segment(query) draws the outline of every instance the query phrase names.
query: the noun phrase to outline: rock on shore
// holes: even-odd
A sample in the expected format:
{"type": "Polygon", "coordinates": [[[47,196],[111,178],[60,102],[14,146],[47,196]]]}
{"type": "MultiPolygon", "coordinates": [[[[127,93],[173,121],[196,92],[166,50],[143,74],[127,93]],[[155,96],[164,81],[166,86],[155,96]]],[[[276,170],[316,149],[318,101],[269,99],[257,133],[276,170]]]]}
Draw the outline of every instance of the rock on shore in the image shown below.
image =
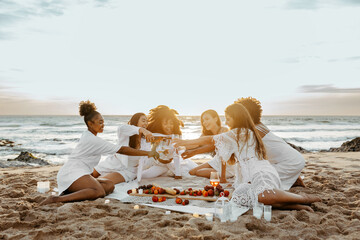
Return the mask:
{"type": "Polygon", "coordinates": [[[295,149],[301,153],[309,153],[309,151],[299,146],[297,146],[288,142],[287,142],[291,147],[295,149]]]}
{"type": "Polygon", "coordinates": [[[31,166],[42,166],[51,165],[48,162],[40,158],[38,158],[32,155],[31,153],[27,152],[21,152],[19,156],[14,159],[9,159],[6,161],[0,161],[0,168],[12,167],[31,166]]]}
{"type": "Polygon", "coordinates": [[[5,139],[0,139],[0,147],[6,146],[10,147],[14,147],[15,143],[15,142],[5,139]]]}
{"type": "Polygon", "coordinates": [[[345,142],[338,148],[331,148],[330,147],[329,152],[359,152],[360,150],[360,137],[358,137],[350,141],[345,142]]]}

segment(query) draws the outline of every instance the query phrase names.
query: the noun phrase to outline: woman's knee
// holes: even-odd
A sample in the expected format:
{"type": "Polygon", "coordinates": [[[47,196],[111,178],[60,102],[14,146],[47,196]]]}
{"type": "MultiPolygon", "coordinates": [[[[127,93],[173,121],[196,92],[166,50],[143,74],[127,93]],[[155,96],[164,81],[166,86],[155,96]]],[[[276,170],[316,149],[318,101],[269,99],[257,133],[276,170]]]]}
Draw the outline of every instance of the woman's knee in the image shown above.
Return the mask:
{"type": "Polygon", "coordinates": [[[96,192],[96,198],[102,198],[106,196],[106,192],[105,189],[101,188],[103,189],[97,189],[96,192]]]}
{"type": "Polygon", "coordinates": [[[115,184],[110,180],[105,179],[101,179],[101,182],[100,183],[104,191],[104,196],[109,194],[113,192],[115,188],[115,184]]]}
{"type": "Polygon", "coordinates": [[[115,187],[115,184],[112,182],[106,184],[106,188],[105,191],[106,195],[110,194],[114,191],[115,187]]]}

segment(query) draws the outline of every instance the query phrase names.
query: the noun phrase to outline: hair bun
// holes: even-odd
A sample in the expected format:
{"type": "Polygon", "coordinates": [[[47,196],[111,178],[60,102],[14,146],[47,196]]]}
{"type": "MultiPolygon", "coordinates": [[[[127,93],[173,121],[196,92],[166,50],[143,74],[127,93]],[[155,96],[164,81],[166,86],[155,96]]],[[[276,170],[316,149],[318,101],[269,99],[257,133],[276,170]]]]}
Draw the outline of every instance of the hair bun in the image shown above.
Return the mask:
{"type": "Polygon", "coordinates": [[[86,101],[81,101],[79,105],[79,110],[80,116],[84,116],[88,115],[92,112],[96,111],[97,108],[96,108],[95,104],[91,102],[88,100],[86,101]]]}

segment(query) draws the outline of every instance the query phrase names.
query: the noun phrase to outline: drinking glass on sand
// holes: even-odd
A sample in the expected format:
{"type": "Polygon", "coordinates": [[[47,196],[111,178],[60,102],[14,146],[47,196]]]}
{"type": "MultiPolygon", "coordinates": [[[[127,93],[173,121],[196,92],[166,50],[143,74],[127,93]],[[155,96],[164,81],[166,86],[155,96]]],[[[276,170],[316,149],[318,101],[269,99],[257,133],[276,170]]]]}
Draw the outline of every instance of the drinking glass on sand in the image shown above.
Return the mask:
{"type": "Polygon", "coordinates": [[[253,207],[253,217],[254,215],[257,219],[261,219],[263,212],[264,204],[262,203],[256,202],[253,207]]]}
{"type": "Polygon", "coordinates": [[[264,219],[269,222],[271,221],[271,216],[272,206],[270,205],[265,205],[264,208],[264,219]]]}

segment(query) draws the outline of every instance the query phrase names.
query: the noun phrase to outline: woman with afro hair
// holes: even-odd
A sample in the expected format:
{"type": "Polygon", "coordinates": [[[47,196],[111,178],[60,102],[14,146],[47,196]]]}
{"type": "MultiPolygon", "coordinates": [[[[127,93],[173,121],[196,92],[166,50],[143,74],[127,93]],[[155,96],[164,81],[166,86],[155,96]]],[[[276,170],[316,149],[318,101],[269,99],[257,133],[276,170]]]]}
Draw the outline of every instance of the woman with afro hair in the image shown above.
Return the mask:
{"type": "MultiPolygon", "coordinates": [[[[155,134],[156,133],[164,135],[177,135],[181,136],[182,134],[180,127],[183,127],[183,122],[177,117],[178,113],[175,109],[171,109],[167,106],[163,105],[160,105],[150,110],[148,118],[149,122],[147,129],[151,132],[155,134]]],[[[182,158],[175,154],[172,162],[166,164],[162,163],[162,160],[156,161],[153,158],[147,165],[151,167],[147,169],[142,172],[142,178],[152,178],[160,176],[165,174],[170,171],[170,173],[175,174],[175,178],[181,178],[184,174],[184,176],[188,175],[189,170],[197,166],[197,164],[190,160],[185,160],[181,161],[182,158]]],[[[156,148],[157,144],[154,144],[153,148],[156,148]]]]}

